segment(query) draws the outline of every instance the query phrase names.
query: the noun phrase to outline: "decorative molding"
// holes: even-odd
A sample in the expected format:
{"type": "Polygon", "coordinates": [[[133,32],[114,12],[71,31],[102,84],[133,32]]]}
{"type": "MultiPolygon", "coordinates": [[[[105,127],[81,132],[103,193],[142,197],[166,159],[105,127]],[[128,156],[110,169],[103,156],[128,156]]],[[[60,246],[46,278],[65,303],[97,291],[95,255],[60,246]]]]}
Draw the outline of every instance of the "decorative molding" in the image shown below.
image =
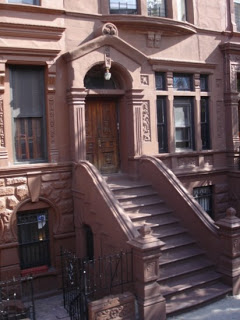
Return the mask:
{"type": "Polygon", "coordinates": [[[3,101],[1,94],[0,96],[0,147],[5,147],[5,139],[4,122],[4,118],[3,101]]]}
{"type": "Polygon", "coordinates": [[[148,142],[151,141],[151,129],[150,112],[150,108],[149,101],[146,101],[142,103],[142,124],[143,136],[143,140],[148,142]]]}
{"type": "Polygon", "coordinates": [[[135,126],[135,153],[134,151],[136,157],[136,155],[141,155],[142,153],[142,137],[141,120],[141,107],[139,106],[135,106],[134,111],[135,111],[134,114],[135,122],[134,120],[135,126]]]}
{"type": "Polygon", "coordinates": [[[55,57],[59,54],[61,50],[57,49],[46,49],[40,48],[42,49],[31,48],[27,48],[5,47],[0,47],[0,51],[2,55],[11,55],[24,56],[24,57],[29,56],[33,57],[35,56],[47,58],[51,58],[55,57]]]}
{"type": "Polygon", "coordinates": [[[60,9],[56,9],[43,7],[39,6],[33,5],[12,4],[0,3],[0,10],[15,11],[22,12],[27,13],[25,12],[36,13],[43,13],[51,15],[61,15],[66,12],[65,11],[60,9]]]}
{"type": "Polygon", "coordinates": [[[149,76],[147,75],[141,75],[140,77],[141,83],[142,85],[149,86],[149,76]]]}
{"type": "Polygon", "coordinates": [[[224,112],[223,108],[224,106],[222,101],[217,101],[216,106],[216,112],[217,128],[217,135],[218,139],[222,139],[223,137],[224,129],[224,125],[223,120],[225,119],[224,112]]]}
{"type": "Polygon", "coordinates": [[[103,35],[118,36],[118,30],[116,26],[114,24],[110,23],[106,23],[106,25],[105,23],[102,29],[102,33],[103,35]]]}
{"type": "Polygon", "coordinates": [[[0,36],[20,37],[23,38],[31,38],[54,40],[60,40],[65,30],[65,28],[61,27],[57,27],[41,25],[19,24],[12,23],[0,22],[0,36]]]}
{"type": "Polygon", "coordinates": [[[160,47],[162,34],[159,32],[148,32],[146,36],[147,36],[147,46],[150,48],[158,48],[160,47]]]}

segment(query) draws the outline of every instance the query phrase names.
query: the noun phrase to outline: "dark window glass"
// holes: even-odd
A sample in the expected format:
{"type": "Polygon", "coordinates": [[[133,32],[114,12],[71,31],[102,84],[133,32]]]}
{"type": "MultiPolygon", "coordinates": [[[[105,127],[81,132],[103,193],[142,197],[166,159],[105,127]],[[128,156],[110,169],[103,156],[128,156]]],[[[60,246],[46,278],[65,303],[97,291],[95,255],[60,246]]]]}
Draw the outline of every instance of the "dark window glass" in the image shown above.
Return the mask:
{"type": "Polygon", "coordinates": [[[105,80],[104,73],[105,73],[105,69],[103,65],[96,65],[98,66],[94,66],[91,70],[89,70],[84,79],[84,86],[88,89],[114,89],[119,88],[119,86],[114,78],[114,76],[111,76],[110,80],[105,80]]]}
{"type": "Polygon", "coordinates": [[[182,91],[191,91],[193,90],[193,86],[192,75],[186,74],[179,74],[175,73],[174,75],[173,73],[173,86],[175,90],[182,91]]]}
{"type": "Polygon", "coordinates": [[[240,73],[237,73],[237,91],[240,92],[240,73]]]}
{"type": "Polygon", "coordinates": [[[17,3],[24,4],[35,5],[39,5],[39,3],[40,5],[39,0],[8,0],[8,3],[17,3]]]}
{"type": "Polygon", "coordinates": [[[165,73],[160,72],[156,72],[155,74],[155,78],[156,90],[166,90],[165,79],[165,73]]]}
{"type": "Polygon", "coordinates": [[[12,99],[11,103],[14,129],[15,160],[20,162],[25,161],[41,161],[46,160],[46,139],[45,116],[45,105],[44,82],[44,70],[42,67],[26,66],[27,67],[19,66],[10,67],[11,73],[10,83],[12,99]]]}
{"type": "Polygon", "coordinates": [[[183,98],[179,97],[174,99],[174,112],[175,134],[175,143],[176,151],[192,149],[194,148],[193,127],[193,114],[192,101],[191,99],[183,98]]]}
{"type": "Polygon", "coordinates": [[[137,0],[130,0],[122,1],[110,0],[110,14],[137,14],[137,0]]]}
{"type": "Polygon", "coordinates": [[[234,0],[234,4],[235,16],[235,22],[237,27],[237,31],[239,31],[240,33],[240,1],[238,0],[234,0]]]}
{"type": "Polygon", "coordinates": [[[48,215],[47,210],[36,210],[34,211],[30,211],[18,212],[17,217],[18,235],[19,243],[20,263],[21,269],[25,269],[40,266],[50,266],[49,243],[49,236],[48,215]]]}
{"type": "Polygon", "coordinates": [[[211,186],[206,186],[202,187],[198,187],[193,189],[193,195],[194,197],[206,212],[213,218],[213,210],[212,206],[213,198],[213,187],[211,186]]]}
{"type": "Polygon", "coordinates": [[[200,75],[200,87],[201,91],[206,91],[204,92],[208,91],[208,75],[200,75]]]}
{"type": "Polygon", "coordinates": [[[151,16],[166,17],[166,0],[147,0],[148,15],[151,16]]]}
{"type": "Polygon", "coordinates": [[[211,149],[210,148],[210,135],[209,116],[209,111],[208,98],[202,97],[201,100],[201,132],[202,146],[203,150],[211,149]]]}
{"type": "Polygon", "coordinates": [[[166,108],[166,98],[164,97],[157,97],[157,122],[158,136],[158,140],[159,152],[162,153],[166,152],[168,151],[168,147],[167,140],[168,142],[167,135],[167,127],[166,108]]]}

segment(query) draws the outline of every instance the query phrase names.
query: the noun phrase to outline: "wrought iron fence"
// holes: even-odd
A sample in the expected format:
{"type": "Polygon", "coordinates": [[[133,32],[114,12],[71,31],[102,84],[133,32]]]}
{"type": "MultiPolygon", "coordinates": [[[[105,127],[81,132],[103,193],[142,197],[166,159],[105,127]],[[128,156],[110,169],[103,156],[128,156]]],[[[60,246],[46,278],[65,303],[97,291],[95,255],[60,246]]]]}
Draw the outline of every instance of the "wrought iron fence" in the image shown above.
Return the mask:
{"type": "Polygon", "coordinates": [[[63,249],[61,253],[62,265],[63,295],[64,305],[72,320],[88,319],[88,302],[99,299],[110,294],[122,293],[128,289],[132,285],[133,279],[133,271],[132,252],[123,252],[90,260],[78,258],[72,253],[63,249]]]}
{"type": "Polygon", "coordinates": [[[13,320],[28,319],[35,320],[35,309],[33,289],[33,281],[32,277],[23,277],[19,278],[15,278],[8,280],[0,282],[0,320],[13,320]]]}

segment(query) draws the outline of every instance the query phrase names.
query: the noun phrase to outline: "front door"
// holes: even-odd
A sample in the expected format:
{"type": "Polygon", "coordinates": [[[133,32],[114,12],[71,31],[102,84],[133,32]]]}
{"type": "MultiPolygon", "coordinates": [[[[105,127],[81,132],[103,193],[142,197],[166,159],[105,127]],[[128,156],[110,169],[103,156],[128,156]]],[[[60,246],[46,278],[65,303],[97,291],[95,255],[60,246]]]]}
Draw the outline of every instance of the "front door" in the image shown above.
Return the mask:
{"type": "Polygon", "coordinates": [[[116,102],[108,100],[98,101],[91,100],[86,102],[86,111],[85,115],[86,123],[86,150],[87,160],[93,164],[99,169],[101,173],[113,173],[118,171],[118,145],[117,122],[117,113],[116,102]]]}

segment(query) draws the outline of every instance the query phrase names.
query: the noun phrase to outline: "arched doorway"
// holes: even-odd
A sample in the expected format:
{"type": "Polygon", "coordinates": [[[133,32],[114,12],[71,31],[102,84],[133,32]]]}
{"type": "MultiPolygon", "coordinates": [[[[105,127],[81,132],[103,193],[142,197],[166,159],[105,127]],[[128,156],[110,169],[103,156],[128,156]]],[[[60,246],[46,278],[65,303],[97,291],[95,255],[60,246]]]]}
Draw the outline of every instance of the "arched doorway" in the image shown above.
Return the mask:
{"type": "Polygon", "coordinates": [[[89,96],[86,100],[85,114],[86,128],[86,158],[98,168],[101,173],[106,174],[118,172],[119,168],[119,135],[118,137],[119,120],[117,102],[117,97],[111,96],[111,92],[119,88],[119,84],[114,74],[108,81],[104,77],[105,70],[104,65],[100,64],[93,67],[85,76],[84,83],[86,89],[99,90],[105,90],[105,95],[98,94],[97,97],[89,96]]]}

